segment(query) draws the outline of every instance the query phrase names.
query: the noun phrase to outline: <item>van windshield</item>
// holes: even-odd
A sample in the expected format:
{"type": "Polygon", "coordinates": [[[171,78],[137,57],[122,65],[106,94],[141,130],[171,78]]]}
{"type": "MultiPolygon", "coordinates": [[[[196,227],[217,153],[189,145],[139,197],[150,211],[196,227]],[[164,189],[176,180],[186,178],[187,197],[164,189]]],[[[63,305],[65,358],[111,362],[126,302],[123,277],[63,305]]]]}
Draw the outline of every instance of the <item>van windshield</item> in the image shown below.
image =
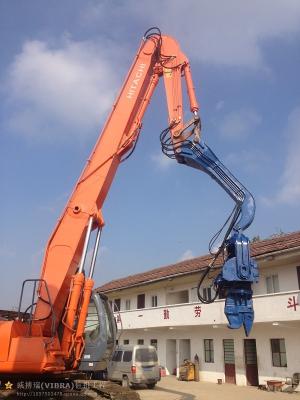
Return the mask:
{"type": "Polygon", "coordinates": [[[156,349],[149,349],[146,348],[142,349],[137,349],[135,355],[135,357],[136,361],[141,362],[155,362],[158,360],[156,351],[154,350],[156,349]]]}

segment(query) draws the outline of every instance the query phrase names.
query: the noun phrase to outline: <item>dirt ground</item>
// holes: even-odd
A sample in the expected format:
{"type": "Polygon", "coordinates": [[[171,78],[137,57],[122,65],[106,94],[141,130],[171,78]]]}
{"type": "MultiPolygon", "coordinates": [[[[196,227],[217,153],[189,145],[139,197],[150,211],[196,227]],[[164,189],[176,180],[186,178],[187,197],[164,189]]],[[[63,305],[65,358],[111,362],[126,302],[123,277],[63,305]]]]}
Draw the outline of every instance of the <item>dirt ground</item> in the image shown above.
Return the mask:
{"type": "Polygon", "coordinates": [[[203,382],[190,382],[178,381],[174,376],[162,378],[162,379],[153,390],[141,389],[135,390],[139,393],[141,400],[222,400],[300,400],[300,393],[269,392],[257,389],[256,387],[244,387],[227,384],[218,385],[218,384],[203,382]]]}

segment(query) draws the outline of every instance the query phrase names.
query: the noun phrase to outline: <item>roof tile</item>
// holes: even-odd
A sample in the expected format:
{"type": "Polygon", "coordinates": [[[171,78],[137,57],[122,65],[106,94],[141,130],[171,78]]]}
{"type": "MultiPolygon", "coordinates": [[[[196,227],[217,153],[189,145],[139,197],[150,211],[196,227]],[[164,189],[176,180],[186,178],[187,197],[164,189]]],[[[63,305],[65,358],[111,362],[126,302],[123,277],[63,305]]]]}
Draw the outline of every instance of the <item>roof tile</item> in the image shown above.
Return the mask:
{"type": "MultiPolygon", "coordinates": [[[[180,274],[196,272],[207,266],[212,258],[209,254],[192,259],[183,261],[177,263],[147,271],[111,281],[97,288],[98,291],[107,292],[141,284],[145,284],[149,281],[158,280],[173,276],[180,274]]],[[[254,257],[265,255],[278,251],[286,250],[292,248],[300,246],[300,231],[291,233],[280,236],[251,243],[251,255],[254,257]]],[[[220,260],[215,265],[221,264],[220,260]]]]}

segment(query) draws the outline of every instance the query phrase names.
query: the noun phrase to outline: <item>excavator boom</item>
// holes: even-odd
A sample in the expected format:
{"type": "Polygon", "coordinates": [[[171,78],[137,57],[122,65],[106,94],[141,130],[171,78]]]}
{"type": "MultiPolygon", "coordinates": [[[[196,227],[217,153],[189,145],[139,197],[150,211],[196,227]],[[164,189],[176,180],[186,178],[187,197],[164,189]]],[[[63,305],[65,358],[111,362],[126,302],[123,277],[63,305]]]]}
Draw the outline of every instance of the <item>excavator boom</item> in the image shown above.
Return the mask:
{"type": "MultiPolygon", "coordinates": [[[[231,327],[236,328],[244,324],[247,334],[252,326],[253,317],[251,283],[257,279],[257,268],[250,258],[248,240],[242,233],[252,222],[255,210],[253,197],[221,163],[211,150],[201,140],[201,130],[198,105],[193,84],[189,61],[175,40],[169,36],[161,35],[159,29],[155,28],[146,32],[117,99],[94,148],[67,204],[48,242],[42,266],[40,279],[30,281],[34,287],[32,302],[27,309],[29,317],[21,313],[21,306],[18,320],[0,321],[0,372],[39,373],[78,369],[83,363],[82,359],[88,338],[86,323],[89,312],[92,308],[105,313],[105,298],[95,298],[93,291],[93,276],[100,237],[104,222],[101,210],[120,163],[129,156],[134,149],[142,126],[142,119],[160,78],[164,80],[169,118],[169,126],[161,135],[163,151],[181,163],[201,170],[207,173],[220,184],[236,203],[236,218],[224,241],[223,250],[227,251],[228,258],[221,273],[215,281],[216,288],[226,289],[228,295],[225,310],[231,327]],[[182,83],[185,79],[192,117],[191,121],[184,123],[182,83]],[[86,257],[91,241],[91,233],[96,230],[96,234],[91,265],[87,272],[86,257]]],[[[114,328],[111,324],[104,339],[98,343],[104,353],[103,341],[114,342],[114,328]]]]}

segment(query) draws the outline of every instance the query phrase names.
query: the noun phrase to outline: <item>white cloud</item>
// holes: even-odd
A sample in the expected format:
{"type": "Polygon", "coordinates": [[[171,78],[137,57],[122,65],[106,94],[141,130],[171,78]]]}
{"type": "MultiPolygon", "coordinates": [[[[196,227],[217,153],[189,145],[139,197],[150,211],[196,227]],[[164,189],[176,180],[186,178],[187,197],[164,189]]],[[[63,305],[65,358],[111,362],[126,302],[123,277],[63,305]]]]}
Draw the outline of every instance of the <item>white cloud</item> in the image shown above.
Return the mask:
{"type": "Polygon", "coordinates": [[[43,258],[45,250],[44,248],[41,248],[37,249],[31,254],[30,259],[32,268],[38,269],[42,263],[43,258]]]}
{"type": "Polygon", "coordinates": [[[227,138],[231,138],[235,139],[244,137],[251,133],[261,122],[262,118],[256,111],[250,108],[244,108],[237,111],[231,112],[224,116],[219,123],[219,129],[222,135],[227,138]]]}
{"type": "Polygon", "coordinates": [[[283,172],[279,179],[279,183],[280,187],[273,197],[265,196],[261,196],[260,201],[266,206],[271,207],[278,204],[298,205],[300,200],[300,156],[299,158],[300,150],[300,106],[297,106],[289,115],[285,132],[286,153],[286,157],[283,169],[283,172]]]}
{"type": "Polygon", "coordinates": [[[104,246],[100,246],[99,250],[99,254],[102,255],[107,253],[108,251],[109,253],[109,248],[107,246],[103,245],[104,246]]]}
{"type": "Polygon", "coordinates": [[[224,108],[224,104],[225,104],[223,100],[221,100],[217,102],[215,107],[217,112],[218,111],[219,111],[223,109],[224,108]]]}
{"type": "Polygon", "coordinates": [[[70,193],[66,192],[63,192],[56,196],[49,201],[43,204],[37,205],[36,210],[42,213],[52,214],[56,214],[60,212],[68,200],[69,196],[70,198],[70,193]]]}
{"type": "Polygon", "coordinates": [[[251,174],[257,173],[261,171],[267,161],[268,162],[270,159],[270,155],[263,151],[255,148],[251,148],[247,150],[246,149],[239,151],[239,153],[234,152],[227,154],[224,160],[225,165],[230,167],[234,166],[235,170],[242,169],[248,173],[251,174]]]}
{"type": "Polygon", "coordinates": [[[300,2],[296,0],[254,0],[250,1],[230,0],[225,1],[197,0],[154,0],[150,2],[137,2],[133,0],[129,0],[112,7],[110,2],[92,3],[84,14],[85,21],[96,24],[101,23],[109,29],[108,22],[114,20],[114,34],[121,35],[124,29],[124,20],[130,21],[132,25],[138,23],[142,26],[159,26],[164,33],[174,36],[179,42],[188,56],[205,63],[232,66],[242,66],[248,68],[267,68],[262,47],[267,39],[288,38],[295,33],[300,31],[300,2]]]}
{"type": "MultiPolygon", "coordinates": [[[[248,68],[267,68],[262,47],[267,39],[288,38],[300,31],[300,2],[296,0],[272,0],[241,2],[237,0],[222,2],[203,0],[187,0],[183,2],[179,0],[156,0],[147,3],[130,0],[112,6],[110,1],[90,2],[82,12],[82,23],[100,25],[113,37],[114,41],[97,37],[98,44],[88,41],[77,42],[71,39],[65,38],[60,46],[53,47],[42,41],[27,41],[10,67],[7,88],[11,106],[7,123],[12,131],[32,138],[85,137],[90,133],[94,134],[101,124],[101,120],[109,111],[124,72],[121,67],[128,55],[126,47],[132,47],[131,40],[123,33],[128,25],[123,25],[126,19],[133,26],[150,26],[154,23],[161,27],[162,31],[175,37],[189,57],[204,63],[231,66],[240,66],[248,68]],[[112,20],[115,28],[110,30],[112,20]],[[187,23],[181,23],[186,16],[187,23]]],[[[243,129],[239,120],[234,120],[236,130],[243,129]]],[[[135,45],[139,40],[135,35],[135,45]]],[[[134,35],[130,32],[130,39],[134,35]]]]}
{"type": "Polygon", "coordinates": [[[0,256],[4,258],[12,258],[16,257],[16,253],[14,249],[13,251],[7,244],[3,243],[0,246],[0,256]]]}
{"type": "MultiPolygon", "coordinates": [[[[94,249],[94,245],[90,245],[92,244],[88,245],[91,246],[88,250],[86,255],[85,266],[86,272],[89,272],[93,255],[94,249]]],[[[102,257],[109,252],[109,248],[108,247],[104,245],[100,245],[99,248],[97,255],[96,264],[97,267],[97,264],[101,264],[102,257]]]]}
{"type": "Polygon", "coordinates": [[[292,111],[289,116],[288,121],[286,132],[286,137],[288,144],[287,155],[285,163],[284,171],[280,180],[281,186],[277,196],[277,201],[281,203],[290,204],[298,204],[300,200],[300,130],[300,106],[292,111]]]}
{"type": "Polygon", "coordinates": [[[193,252],[191,251],[193,250],[187,249],[181,256],[178,260],[179,262],[182,261],[183,261],[194,258],[195,256],[193,252]]]}
{"type": "Polygon", "coordinates": [[[176,160],[171,159],[161,152],[159,152],[151,155],[151,159],[154,163],[156,167],[160,170],[166,170],[171,167],[171,166],[176,164],[176,160]]]}
{"type": "Polygon", "coordinates": [[[8,122],[9,127],[15,132],[28,137],[41,138],[76,137],[84,137],[88,134],[95,134],[99,128],[101,120],[111,107],[119,78],[116,68],[112,68],[113,57],[112,52],[105,42],[101,46],[97,46],[91,42],[76,42],[66,38],[60,47],[53,48],[40,41],[29,41],[25,43],[20,54],[18,54],[10,67],[8,75],[7,90],[11,112],[8,122]]]}

